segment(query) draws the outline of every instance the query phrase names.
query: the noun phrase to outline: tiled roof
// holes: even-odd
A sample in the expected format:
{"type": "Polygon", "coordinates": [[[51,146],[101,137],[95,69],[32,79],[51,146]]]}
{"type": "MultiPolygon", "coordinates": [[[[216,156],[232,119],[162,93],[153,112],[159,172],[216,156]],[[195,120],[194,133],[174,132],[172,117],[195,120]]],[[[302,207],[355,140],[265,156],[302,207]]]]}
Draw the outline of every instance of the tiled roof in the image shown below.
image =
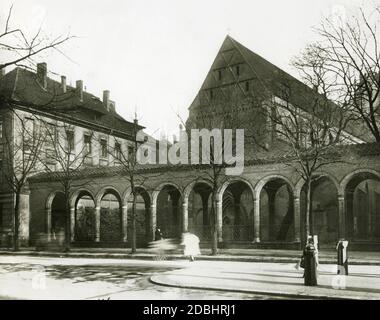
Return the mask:
{"type": "MultiPolygon", "coordinates": [[[[243,59],[248,65],[255,79],[256,93],[260,92],[263,96],[268,95],[272,95],[286,100],[293,105],[299,108],[311,112],[308,109],[318,97],[322,98],[322,96],[304,83],[292,76],[254,52],[249,49],[228,35],[223,43],[218,55],[222,54],[223,50],[231,50],[231,48],[238,51],[243,59]],[[287,96],[283,97],[286,90],[287,96]]],[[[365,127],[353,123],[349,123],[345,129],[349,133],[367,142],[373,141],[372,136],[365,127]]],[[[200,97],[198,93],[190,107],[197,106],[200,102],[200,97]]],[[[339,107],[331,101],[330,107],[339,113],[339,107]]],[[[209,76],[207,76],[201,90],[208,88],[208,82],[209,76]]],[[[218,56],[213,64],[218,64],[219,61],[218,56]]],[[[214,81],[210,81],[215,85],[214,81]]]]}
{"type": "MultiPolygon", "coordinates": [[[[7,100],[19,105],[33,108],[37,110],[62,116],[70,116],[75,119],[93,123],[91,124],[102,126],[125,133],[130,134],[133,132],[133,123],[127,121],[121,116],[115,112],[109,111],[105,108],[102,101],[97,97],[83,90],[83,100],[81,101],[75,87],[67,86],[66,94],[62,92],[61,83],[50,78],[47,78],[47,88],[45,89],[38,83],[36,73],[25,69],[17,67],[3,76],[0,82],[0,95],[7,100]]],[[[144,128],[139,125],[139,129],[144,128]]]]}

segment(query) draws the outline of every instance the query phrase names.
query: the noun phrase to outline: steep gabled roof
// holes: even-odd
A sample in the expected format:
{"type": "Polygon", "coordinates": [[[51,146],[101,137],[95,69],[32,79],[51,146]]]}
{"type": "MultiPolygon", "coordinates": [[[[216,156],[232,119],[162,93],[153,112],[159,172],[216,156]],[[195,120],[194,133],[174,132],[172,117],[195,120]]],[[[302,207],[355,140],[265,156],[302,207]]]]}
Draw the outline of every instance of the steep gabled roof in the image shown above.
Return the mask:
{"type": "MultiPolygon", "coordinates": [[[[301,108],[304,108],[306,97],[304,98],[298,94],[295,94],[302,92],[314,96],[315,92],[306,85],[294,77],[290,75],[267,60],[249,49],[228,35],[224,41],[219,51],[205,80],[202,85],[201,90],[216,87],[220,85],[212,74],[213,70],[221,68],[227,64],[229,66],[241,63],[245,63],[250,70],[250,75],[246,74],[239,77],[238,81],[245,81],[248,79],[256,79],[255,84],[261,87],[259,89],[262,94],[266,94],[264,93],[281,97],[283,88],[280,84],[285,83],[293,87],[294,94],[289,97],[290,103],[301,108]]],[[[230,82],[236,82],[236,79],[231,79],[230,82]]]]}
{"type": "MultiPolygon", "coordinates": [[[[202,91],[219,87],[220,85],[233,84],[237,82],[253,81],[255,88],[255,94],[261,95],[263,100],[268,99],[275,96],[287,101],[294,106],[308,112],[313,101],[323,96],[305,84],[249,49],[228,35],[224,41],[202,85],[200,90],[191,105],[189,110],[201,104],[201,99],[200,95],[202,91]],[[218,81],[215,77],[214,71],[224,67],[236,65],[243,63],[249,67],[249,73],[240,75],[238,79],[227,78],[226,80],[218,81]]],[[[370,134],[368,134],[366,129],[356,124],[348,124],[346,131],[356,137],[368,142],[372,141],[370,134]]],[[[331,106],[335,111],[339,112],[339,107],[331,101],[331,106]]]]}
{"type": "MultiPolygon", "coordinates": [[[[36,73],[25,69],[17,67],[3,76],[0,81],[0,96],[6,97],[6,101],[11,101],[15,104],[47,113],[57,114],[63,117],[68,116],[80,121],[82,120],[97,126],[107,127],[111,130],[115,130],[130,135],[133,131],[134,124],[126,120],[117,113],[106,109],[100,99],[93,94],[83,91],[83,100],[81,101],[76,89],[68,85],[65,93],[63,93],[61,83],[50,78],[47,78],[47,85],[46,89],[41,86],[37,79],[36,73]]],[[[139,130],[144,127],[138,126],[139,130]]]]}

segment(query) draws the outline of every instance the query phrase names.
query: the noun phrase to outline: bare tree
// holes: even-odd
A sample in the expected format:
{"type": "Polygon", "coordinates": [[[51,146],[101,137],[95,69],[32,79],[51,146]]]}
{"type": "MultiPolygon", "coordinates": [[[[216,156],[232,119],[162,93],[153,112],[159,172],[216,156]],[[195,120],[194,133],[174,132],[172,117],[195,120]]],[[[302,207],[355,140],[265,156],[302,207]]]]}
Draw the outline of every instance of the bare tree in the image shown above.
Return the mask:
{"type": "Polygon", "coordinates": [[[64,54],[60,48],[62,44],[74,37],[69,34],[67,35],[60,35],[52,39],[44,35],[41,25],[39,28],[32,36],[28,36],[29,30],[22,29],[24,28],[12,26],[12,22],[13,4],[9,9],[9,10],[5,20],[3,23],[3,30],[0,34],[0,50],[8,54],[8,60],[0,62],[0,71],[5,68],[11,66],[30,65],[34,63],[34,59],[40,54],[49,50],[56,50],[63,54],[64,54]]]}
{"type": "Polygon", "coordinates": [[[326,60],[323,54],[310,46],[302,55],[294,59],[293,64],[300,73],[304,84],[289,76],[279,77],[276,82],[278,94],[271,102],[271,106],[267,109],[269,118],[272,123],[272,129],[275,135],[275,139],[285,142],[287,147],[284,151],[285,157],[284,163],[294,169],[303,178],[306,197],[305,230],[306,239],[311,234],[310,223],[312,200],[311,194],[312,184],[318,178],[318,174],[325,166],[340,161],[340,148],[333,148],[341,144],[354,143],[355,137],[347,133],[350,123],[353,119],[347,104],[336,105],[330,99],[334,97],[336,88],[329,82],[331,76],[324,68],[326,60]]]}
{"type": "MultiPolygon", "coordinates": [[[[186,131],[192,143],[199,143],[207,152],[198,155],[202,165],[193,167],[199,171],[199,175],[195,177],[195,181],[202,178],[209,182],[211,186],[211,225],[212,255],[217,255],[218,251],[218,221],[216,209],[217,205],[217,194],[219,189],[228,178],[224,171],[232,165],[226,161],[225,154],[236,154],[236,129],[244,129],[244,146],[251,150],[253,145],[257,148],[263,148],[261,144],[257,143],[261,137],[265,136],[265,129],[260,126],[260,128],[253,127],[251,123],[261,117],[262,113],[258,112],[260,104],[263,99],[263,95],[253,93],[254,88],[248,88],[240,81],[236,71],[227,58],[221,52],[222,58],[226,65],[225,72],[225,76],[231,78],[229,86],[222,86],[207,90],[201,91],[198,98],[200,102],[200,107],[196,110],[196,114],[195,118],[189,118],[185,124],[186,131]],[[210,139],[204,141],[194,140],[190,130],[195,129],[207,129],[211,134],[210,139]],[[224,134],[224,130],[232,130],[232,134],[231,138],[235,137],[235,141],[226,138],[224,134]],[[217,137],[219,131],[222,135],[217,137]],[[214,128],[218,131],[213,132],[214,128]]],[[[213,80],[216,82],[220,81],[221,74],[212,70],[213,74],[213,80]]],[[[190,151],[194,152],[193,146],[190,151]]]]}
{"type": "Polygon", "coordinates": [[[75,132],[75,127],[66,122],[49,122],[45,120],[40,120],[43,124],[46,141],[44,145],[44,149],[39,155],[39,161],[43,164],[45,172],[49,173],[61,186],[61,190],[64,195],[65,203],[65,250],[69,252],[71,245],[71,240],[72,236],[71,231],[70,200],[70,195],[74,189],[87,184],[91,181],[86,180],[85,182],[80,180],[81,174],[81,170],[91,161],[93,132],[89,131],[84,135],[83,139],[76,139],[75,132]]]}
{"type": "MultiPolygon", "coordinates": [[[[156,145],[149,146],[149,142],[145,139],[140,140],[140,135],[138,134],[142,127],[138,125],[137,119],[135,119],[132,128],[132,138],[127,145],[122,139],[113,136],[114,141],[113,146],[109,145],[108,152],[114,160],[121,168],[120,173],[122,178],[126,180],[131,188],[132,202],[132,210],[128,217],[130,218],[131,228],[131,253],[136,253],[137,247],[137,241],[136,237],[137,233],[137,199],[140,193],[139,187],[143,186],[148,177],[144,173],[144,166],[139,162],[140,156],[139,152],[149,151],[145,148],[139,151],[139,147],[143,144],[152,150],[156,150],[156,145]]],[[[149,178],[153,178],[161,173],[154,174],[150,173],[149,178]]],[[[156,160],[156,154],[154,151],[153,155],[156,160]]]]}
{"type": "Polygon", "coordinates": [[[327,82],[334,92],[334,100],[340,106],[348,107],[352,116],[356,118],[356,123],[369,134],[363,136],[367,140],[373,138],[376,142],[380,142],[379,114],[380,90],[380,50],[378,40],[378,25],[380,17],[380,8],[376,6],[367,9],[359,8],[356,14],[349,18],[334,19],[334,17],[325,18],[319,27],[315,29],[316,33],[320,38],[317,42],[308,46],[308,51],[313,51],[323,58],[323,71],[327,76],[327,82]]]}
{"type": "Polygon", "coordinates": [[[136,137],[138,130],[137,120],[135,120],[133,125],[133,129],[132,136],[134,137],[133,144],[128,147],[127,149],[123,148],[122,140],[116,137],[113,137],[114,141],[114,147],[109,146],[108,151],[111,156],[114,160],[118,162],[122,168],[122,175],[128,182],[131,188],[132,200],[132,211],[130,216],[131,220],[132,227],[131,244],[131,252],[136,253],[137,246],[136,237],[136,208],[137,198],[139,194],[136,186],[138,182],[139,176],[137,172],[138,170],[137,154],[138,144],[136,137]]]}
{"type": "MultiPolygon", "coordinates": [[[[31,31],[19,26],[12,26],[13,8],[13,4],[9,9],[5,21],[0,21],[2,31],[0,31],[0,50],[1,54],[0,63],[0,74],[5,73],[5,69],[11,67],[22,67],[26,69],[34,69],[36,64],[36,59],[40,58],[42,54],[49,52],[56,51],[69,59],[69,57],[63,52],[63,47],[67,42],[75,37],[69,34],[65,35],[59,35],[53,38],[45,34],[41,25],[34,34],[30,35],[31,31]]],[[[37,108],[41,111],[45,111],[52,113],[66,112],[69,110],[74,110],[78,107],[73,105],[68,106],[66,101],[71,98],[73,92],[63,93],[61,89],[58,90],[54,87],[46,91],[43,96],[43,100],[38,102],[32,101],[25,101],[18,99],[14,99],[13,96],[0,91],[0,108],[9,105],[20,106],[30,108],[37,108]]]]}
{"type": "Polygon", "coordinates": [[[22,193],[27,189],[28,183],[28,177],[32,174],[37,172],[37,167],[39,156],[45,141],[45,136],[38,124],[38,120],[31,114],[24,114],[10,108],[6,117],[15,121],[9,121],[7,126],[5,125],[3,132],[3,137],[5,142],[3,151],[4,157],[2,165],[2,173],[6,182],[15,195],[13,223],[13,246],[15,251],[19,251],[19,233],[21,214],[20,201],[22,193]]]}

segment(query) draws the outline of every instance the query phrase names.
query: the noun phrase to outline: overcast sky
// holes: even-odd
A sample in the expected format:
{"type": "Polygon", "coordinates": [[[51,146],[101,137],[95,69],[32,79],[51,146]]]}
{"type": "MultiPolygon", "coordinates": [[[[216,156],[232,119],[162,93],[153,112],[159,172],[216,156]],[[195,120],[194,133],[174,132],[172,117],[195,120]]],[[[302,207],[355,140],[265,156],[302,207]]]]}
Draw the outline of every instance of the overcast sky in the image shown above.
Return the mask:
{"type": "Polygon", "coordinates": [[[286,71],[292,72],[288,62],[313,38],[312,27],[317,25],[323,16],[334,14],[345,15],[354,6],[361,4],[362,0],[169,0],[114,0],[110,1],[48,0],[33,1],[27,0],[1,0],[0,11],[2,21],[10,5],[14,3],[13,26],[21,26],[32,32],[42,23],[44,31],[53,36],[69,32],[79,38],[70,41],[63,49],[70,59],[52,51],[43,58],[48,64],[48,70],[67,76],[68,82],[74,85],[76,80],[83,79],[86,90],[100,97],[104,89],[110,89],[111,99],[116,101],[117,111],[128,120],[132,120],[136,109],[141,124],[147,127],[147,131],[158,137],[160,132],[165,131],[170,135],[177,130],[179,122],[177,112],[186,120],[188,108],[200,87],[227,33],[252,50],[286,71]]]}

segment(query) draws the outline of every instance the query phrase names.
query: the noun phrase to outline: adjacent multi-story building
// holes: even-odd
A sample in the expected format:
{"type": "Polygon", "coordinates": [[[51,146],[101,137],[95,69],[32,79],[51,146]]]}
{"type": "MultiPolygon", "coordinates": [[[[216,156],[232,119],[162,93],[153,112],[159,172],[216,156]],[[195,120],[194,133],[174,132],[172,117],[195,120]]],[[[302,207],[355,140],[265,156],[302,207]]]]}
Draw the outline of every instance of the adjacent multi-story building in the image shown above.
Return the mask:
{"type": "MultiPolygon", "coordinates": [[[[75,87],[67,85],[65,76],[61,76],[61,81],[56,81],[48,77],[47,63],[38,63],[36,72],[18,67],[7,73],[2,72],[0,78],[0,202],[0,232],[5,233],[13,229],[15,195],[12,189],[12,179],[25,175],[29,176],[41,172],[66,170],[65,165],[72,168],[113,166],[118,165],[119,154],[131,152],[134,147],[135,132],[143,128],[135,122],[129,122],[117,113],[115,107],[115,102],[110,99],[110,91],[104,90],[102,99],[86,91],[82,80],[78,80],[75,87]]],[[[27,183],[20,198],[21,215],[20,220],[20,239],[27,241],[29,234],[29,200],[27,183]]]]}

